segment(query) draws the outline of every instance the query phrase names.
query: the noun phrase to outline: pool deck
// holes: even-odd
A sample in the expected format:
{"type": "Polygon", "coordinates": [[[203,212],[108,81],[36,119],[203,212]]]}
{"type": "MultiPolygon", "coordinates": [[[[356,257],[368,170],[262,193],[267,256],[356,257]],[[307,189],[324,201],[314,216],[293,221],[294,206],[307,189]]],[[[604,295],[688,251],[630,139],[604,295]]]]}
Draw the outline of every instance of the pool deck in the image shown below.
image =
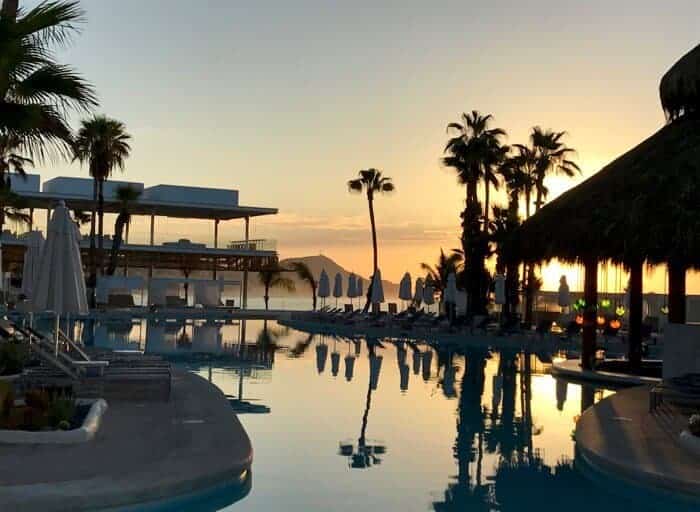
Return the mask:
{"type": "Polygon", "coordinates": [[[607,385],[619,387],[624,387],[646,385],[653,385],[661,383],[662,379],[658,378],[634,375],[605,371],[584,370],[580,364],[580,359],[570,359],[563,361],[556,361],[552,364],[551,371],[552,375],[557,378],[563,378],[580,382],[589,382],[602,385],[607,385]]]}
{"type": "Polygon", "coordinates": [[[110,404],[101,428],[93,441],[79,445],[63,446],[19,446],[3,445],[0,449],[0,510],[41,511],[45,512],[92,510],[124,506],[170,498],[227,483],[239,482],[252,463],[252,447],[248,436],[222,393],[200,376],[174,369],[170,402],[115,402],[110,404]]]}
{"type": "Polygon", "coordinates": [[[680,446],[678,439],[680,429],[677,423],[664,428],[661,422],[649,412],[649,387],[641,386],[620,391],[586,410],[578,422],[575,435],[578,453],[586,463],[602,474],[625,480],[636,486],[655,489],[665,493],[679,494],[694,503],[700,503],[700,462],[680,446]]]}

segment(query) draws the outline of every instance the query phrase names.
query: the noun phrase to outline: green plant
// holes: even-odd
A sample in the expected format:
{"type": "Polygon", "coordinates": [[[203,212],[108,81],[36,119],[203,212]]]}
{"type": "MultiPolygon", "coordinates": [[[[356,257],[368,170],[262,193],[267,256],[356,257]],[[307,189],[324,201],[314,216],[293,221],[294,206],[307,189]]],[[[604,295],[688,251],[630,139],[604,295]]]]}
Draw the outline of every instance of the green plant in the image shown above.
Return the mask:
{"type": "Polygon", "coordinates": [[[9,375],[21,373],[28,359],[29,354],[26,346],[20,343],[8,342],[0,344],[0,375],[9,375]]]}
{"type": "Polygon", "coordinates": [[[62,430],[67,430],[60,425],[67,423],[69,429],[71,420],[72,420],[75,414],[76,406],[74,399],[64,396],[56,396],[49,404],[47,415],[49,425],[62,430]]]}

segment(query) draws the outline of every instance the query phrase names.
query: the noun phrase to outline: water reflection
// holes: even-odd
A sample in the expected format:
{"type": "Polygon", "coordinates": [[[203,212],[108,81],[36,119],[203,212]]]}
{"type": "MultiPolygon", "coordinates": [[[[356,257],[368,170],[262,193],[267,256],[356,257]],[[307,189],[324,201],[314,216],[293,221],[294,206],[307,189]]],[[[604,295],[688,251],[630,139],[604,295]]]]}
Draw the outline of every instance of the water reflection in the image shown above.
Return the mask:
{"type": "MultiPolygon", "coordinates": [[[[164,355],[219,385],[242,420],[255,446],[256,483],[249,497],[230,510],[394,510],[394,501],[402,499],[400,510],[417,512],[470,510],[519,511],[560,509],[563,502],[568,510],[597,507],[600,512],[623,509],[631,504],[582,478],[575,462],[571,433],[580,412],[610,392],[555,380],[547,372],[551,354],[529,354],[511,350],[491,351],[480,348],[438,348],[415,341],[369,340],[317,335],[286,329],[269,322],[131,322],[86,324],[82,329],[84,339],[92,338],[97,346],[143,350],[164,355]]],[[[650,508],[635,503],[636,510],[654,510],[650,508]]]]}
{"type": "Polygon", "coordinates": [[[362,418],[362,423],[359,437],[356,444],[350,441],[345,441],[340,443],[339,454],[349,459],[349,467],[356,469],[363,469],[378,465],[382,462],[381,458],[386,452],[386,445],[381,441],[368,440],[366,436],[372,397],[372,392],[376,390],[378,386],[383,357],[376,353],[376,349],[384,346],[376,340],[367,340],[370,372],[364,411],[362,418]]]}

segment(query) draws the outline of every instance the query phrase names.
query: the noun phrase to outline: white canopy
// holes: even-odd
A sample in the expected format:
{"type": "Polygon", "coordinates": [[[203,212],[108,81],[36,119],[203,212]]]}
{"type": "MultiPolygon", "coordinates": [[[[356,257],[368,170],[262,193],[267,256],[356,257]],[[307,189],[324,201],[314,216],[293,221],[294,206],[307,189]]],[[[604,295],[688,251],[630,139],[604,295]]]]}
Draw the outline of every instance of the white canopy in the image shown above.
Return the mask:
{"type": "Polygon", "coordinates": [[[39,310],[50,310],[55,312],[59,315],[70,314],[86,314],[88,310],[86,289],[75,224],[62,200],[55,209],[47,230],[47,239],[43,248],[40,267],[34,291],[34,306],[39,310]]]}
{"type": "Polygon", "coordinates": [[[412,286],[411,277],[410,273],[406,272],[400,282],[399,289],[399,298],[402,300],[412,300],[413,297],[412,292],[412,286]]]}
{"type": "Polygon", "coordinates": [[[340,273],[336,273],[336,275],[334,281],[333,295],[335,298],[339,298],[343,296],[343,281],[342,276],[340,273]]]}
{"type": "Polygon", "coordinates": [[[43,234],[39,231],[31,231],[26,237],[26,250],[24,256],[21,291],[26,297],[31,298],[33,294],[40,268],[42,252],[44,243],[43,234]]]}
{"type": "Polygon", "coordinates": [[[331,293],[330,290],[330,283],[328,275],[324,268],[320,275],[318,286],[317,296],[321,298],[325,298],[329,297],[331,293]]]}
{"type": "Polygon", "coordinates": [[[415,291],[413,299],[417,307],[422,303],[423,299],[424,286],[424,282],[422,278],[417,278],[415,285],[415,291]]]}
{"type": "Polygon", "coordinates": [[[372,290],[370,300],[371,304],[377,304],[382,303],[385,301],[382,282],[381,277],[381,273],[378,268],[373,277],[372,286],[372,290]]]}
{"type": "Polygon", "coordinates": [[[346,294],[348,298],[354,298],[358,296],[357,293],[357,280],[355,275],[351,273],[348,278],[348,283],[347,290],[346,294]]]}
{"type": "Polygon", "coordinates": [[[450,273],[448,276],[447,284],[444,295],[444,301],[447,303],[456,304],[457,294],[456,277],[455,273],[450,273]]]}

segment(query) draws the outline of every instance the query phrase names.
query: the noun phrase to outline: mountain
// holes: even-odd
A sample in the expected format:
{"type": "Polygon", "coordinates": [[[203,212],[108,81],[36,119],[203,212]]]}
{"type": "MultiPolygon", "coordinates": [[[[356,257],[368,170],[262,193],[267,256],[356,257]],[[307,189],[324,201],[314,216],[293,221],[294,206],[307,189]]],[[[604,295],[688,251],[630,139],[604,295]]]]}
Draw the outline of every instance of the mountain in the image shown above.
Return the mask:
{"type": "MultiPolygon", "coordinates": [[[[303,262],[308,266],[315,277],[318,280],[322,270],[325,270],[329,276],[332,290],[336,273],[340,273],[343,279],[343,292],[346,293],[348,278],[351,272],[347,270],[331,259],[326,256],[319,255],[317,256],[311,256],[285,259],[280,261],[280,265],[284,267],[290,267],[293,262],[303,262]]],[[[393,298],[398,296],[398,284],[389,281],[383,280],[384,293],[387,298],[393,298]]],[[[308,286],[300,281],[294,276],[295,283],[297,289],[296,293],[301,294],[308,293],[308,286]]],[[[364,279],[363,289],[366,293],[369,283],[369,276],[360,276],[364,279]]],[[[276,293],[281,292],[277,289],[276,293]]]]}

